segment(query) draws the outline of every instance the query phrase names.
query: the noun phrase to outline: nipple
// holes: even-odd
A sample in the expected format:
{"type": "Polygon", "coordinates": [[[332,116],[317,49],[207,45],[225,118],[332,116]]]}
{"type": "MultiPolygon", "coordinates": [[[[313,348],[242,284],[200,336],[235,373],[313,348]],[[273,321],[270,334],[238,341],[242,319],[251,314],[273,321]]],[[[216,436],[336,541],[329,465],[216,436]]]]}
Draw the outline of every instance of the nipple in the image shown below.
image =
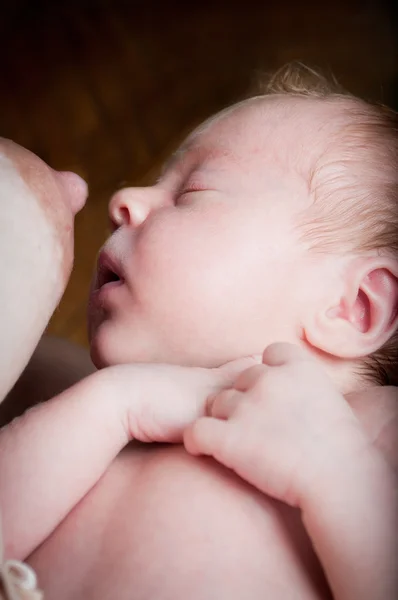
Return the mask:
{"type": "Polygon", "coordinates": [[[83,208],[87,199],[88,193],[88,185],[84,179],[75,173],[65,171],[57,172],[60,181],[64,187],[69,201],[71,205],[72,209],[75,214],[83,208]]]}

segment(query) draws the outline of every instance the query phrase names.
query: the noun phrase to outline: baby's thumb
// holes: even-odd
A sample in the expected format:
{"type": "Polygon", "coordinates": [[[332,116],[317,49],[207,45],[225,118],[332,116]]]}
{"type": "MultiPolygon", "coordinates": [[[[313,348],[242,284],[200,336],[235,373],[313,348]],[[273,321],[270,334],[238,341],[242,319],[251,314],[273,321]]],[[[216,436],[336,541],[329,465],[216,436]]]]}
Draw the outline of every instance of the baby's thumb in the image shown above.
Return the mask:
{"type": "Polygon", "coordinates": [[[222,441],[225,435],[228,431],[226,422],[221,420],[210,418],[212,417],[202,417],[189,426],[184,432],[183,439],[185,448],[188,453],[196,456],[203,455],[212,456],[223,463],[223,456],[220,455],[219,449],[223,446],[222,441]]]}

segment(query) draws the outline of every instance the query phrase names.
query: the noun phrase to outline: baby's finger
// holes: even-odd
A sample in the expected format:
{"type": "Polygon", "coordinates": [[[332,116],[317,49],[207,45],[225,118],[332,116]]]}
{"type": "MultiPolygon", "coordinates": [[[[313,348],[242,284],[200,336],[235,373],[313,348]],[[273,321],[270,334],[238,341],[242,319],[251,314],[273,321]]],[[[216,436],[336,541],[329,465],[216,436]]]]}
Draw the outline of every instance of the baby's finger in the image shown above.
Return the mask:
{"type": "Polygon", "coordinates": [[[299,345],[283,342],[279,342],[277,343],[273,343],[264,350],[262,360],[263,364],[271,366],[280,366],[294,360],[305,360],[309,358],[309,356],[299,345]]]}
{"type": "Polygon", "coordinates": [[[228,419],[235,410],[238,404],[241,402],[243,394],[233,389],[227,389],[208,398],[207,405],[207,410],[206,412],[208,416],[219,419],[228,419]]]}
{"type": "Polygon", "coordinates": [[[262,358],[260,354],[259,356],[251,356],[237,359],[227,363],[222,366],[218,369],[225,381],[224,385],[232,385],[235,381],[238,376],[244,371],[257,364],[261,364],[262,358]]]}
{"type": "Polygon", "coordinates": [[[241,392],[245,392],[252,388],[260,377],[263,375],[266,368],[263,364],[259,364],[261,365],[256,365],[246,370],[238,376],[234,384],[234,389],[241,392]]]}
{"type": "Polygon", "coordinates": [[[185,430],[183,437],[184,445],[187,452],[193,455],[205,455],[217,457],[220,447],[222,447],[225,436],[228,431],[228,424],[226,421],[214,419],[209,417],[202,417],[185,430]]]}

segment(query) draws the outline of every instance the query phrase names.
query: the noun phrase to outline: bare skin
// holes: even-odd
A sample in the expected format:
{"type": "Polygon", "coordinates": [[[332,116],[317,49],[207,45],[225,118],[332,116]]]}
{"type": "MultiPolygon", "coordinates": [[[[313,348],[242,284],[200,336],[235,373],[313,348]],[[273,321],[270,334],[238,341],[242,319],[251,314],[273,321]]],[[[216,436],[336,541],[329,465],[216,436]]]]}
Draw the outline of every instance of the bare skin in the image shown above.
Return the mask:
{"type": "MultiPolygon", "coordinates": [[[[303,528],[298,512],[268,498],[213,460],[192,457],[180,446],[146,445],[133,442],[119,454],[99,481],[49,537],[26,560],[35,570],[46,598],[132,598],[191,598],[206,599],[226,596],[238,599],[249,593],[251,598],[263,598],[265,593],[288,598],[298,589],[308,598],[328,598],[328,593],[319,564],[303,528]]],[[[64,364],[68,362],[70,368],[50,383],[58,390],[64,383],[81,377],[81,360],[74,362],[70,347],[44,338],[33,358],[35,372],[29,365],[22,377],[37,398],[43,398],[50,390],[42,387],[52,360],[64,364]]],[[[15,407],[19,402],[17,385],[13,390],[15,407]]]]}
{"type": "Polygon", "coordinates": [[[118,456],[100,481],[40,548],[29,557],[28,562],[36,571],[48,598],[68,599],[115,598],[145,600],[155,599],[197,600],[228,597],[238,600],[244,597],[261,600],[265,597],[318,599],[323,600],[329,597],[319,564],[302,527],[298,512],[270,500],[213,461],[190,457],[182,447],[146,448],[129,447],[118,456]]]}
{"type": "MultiPolygon", "coordinates": [[[[212,461],[188,456],[181,447],[144,448],[134,443],[118,455],[102,477],[43,543],[31,553],[27,560],[37,570],[40,582],[49,598],[186,598],[282,598],[324,599],[330,597],[318,560],[301,523],[299,512],[266,497],[212,461]]],[[[155,224],[164,216],[170,225],[178,214],[187,219],[199,214],[196,209],[176,211],[171,191],[167,190],[167,206],[152,207],[158,216],[142,228],[150,242],[150,223],[155,224]]],[[[357,416],[373,428],[368,433],[380,447],[391,448],[383,442],[382,429],[391,430],[392,414],[367,419],[362,402],[357,416]]],[[[142,250],[135,255],[149,259],[142,264],[143,286],[140,298],[145,297],[147,266],[159,264],[142,250]]],[[[97,342],[97,354],[104,349],[113,325],[118,325],[117,320],[108,322],[97,342]]],[[[116,239],[127,241],[134,228],[142,226],[130,222],[123,223],[116,239]]],[[[236,222],[241,226],[240,200],[236,206],[236,222]]],[[[208,261],[204,261],[203,274],[208,281],[208,261]]],[[[130,333],[123,322],[119,324],[130,341],[130,333]]],[[[225,340],[209,334],[209,342],[225,340]]],[[[252,323],[251,334],[257,333],[257,321],[252,323]]],[[[151,294],[151,298],[162,298],[161,309],[164,304],[164,296],[151,294]]],[[[250,339],[245,348],[258,346],[250,339]]],[[[240,342],[242,331],[240,327],[235,342],[240,342]]],[[[137,290],[137,271],[133,272],[136,284],[132,289],[137,290]]],[[[114,348],[122,348],[116,338],[112,338],[115,342],[114,348]]],[[[180,352],[187,349],[182,338],[180,352]]],[[[165,284],[169,282],[169,270],[163,269],[167,276],[165,284]]],[[[176,236],[165,236],[168,242],[176,236]]],[[[178,250],[178,256],[189,256],[178,250]]],[[[176,335],[166,338],[174,342],[176,335]]],[[[157,247],[147,244],[150,251],[157,247]]],[[[166,232],[162,226],[157,233],[166,232]]],[[[190,331],[183,327],[179,333],[190,331]]],[[[121,316],[131,313],[120,311],[121,316]]]]}
{"type": "Polygon", "coordinates": [[[0,294],[2,305],[0,349],[0,398],[4,399],[15,383],[28,362],[44,331],[53,312],[63,294],[73,263],[74,216],[84,205],[87,195],[87,184],[73,173],[63,173],[55,171],[33,154],[10,141],[0,138],[0,252],[2,259],[0,294]]]}
{"type": "MultiPolygon", "coordinates": [[[[195,458],[188,455],[181,446],[149,446],[131,443],[113,462],[103,477],[42,545],[27,560],[35,569],[48,598],[185,598],[248,597],[261,599],[265,597],[324,599],[330,597],[321,569],[302,524],[299,511],[266,497],[211,459],[195,458]]],[[[351,405],[378,446],[385,448],[385,454],[391,462],[397,458],[394,418],[397,396],[396,388],[383,388],[350,398],[351,405]],[[379,411],[375,410],[374,393],[378,393],[379,411]]],[[[46,339],[41,344],[41,357],[45,356],[46,339]]],[[[40,363],[45,373],[47,365],[40,363]]]]}

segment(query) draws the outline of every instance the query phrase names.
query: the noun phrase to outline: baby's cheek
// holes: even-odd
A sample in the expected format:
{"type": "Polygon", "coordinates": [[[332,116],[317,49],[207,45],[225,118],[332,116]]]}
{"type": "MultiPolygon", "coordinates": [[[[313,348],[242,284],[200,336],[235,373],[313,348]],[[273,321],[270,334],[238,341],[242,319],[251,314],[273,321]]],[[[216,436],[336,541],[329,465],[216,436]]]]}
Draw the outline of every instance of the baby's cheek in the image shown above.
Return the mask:
{"type": "Polygon", "coordinates": [[[170,238],[168,243],[154,243],[151,248],[151,252],[147,254],[140,265],[141,282],[145,280],[145,303],[160,303],[163,310],[167,313],[178,309],[177,317],[190,316],[196,318],[196,310],[199,306],[203,308],[209,305],[214,306],[215,297],[217,289],[220,285],[220,278],[214,280],[213,270],[206,254],[206,248],[200,249],[197,242],[188,244],[177,235],[170,238]]]}
{"type": "Polygon", "coordinates": [[[172,214],[165,216],[154,222],[137,246],[138,258],[144,260],[146,270],[156,275],[157,279],[163,278],[171,284],[177,283],[186,289],[203,282],[205,278],[212,278],[212,274],[220,260],[222,249],[218,234],[213,227],[202,223],[204,217],[195,219],[195,214],[180,217],[172,214]]]}

